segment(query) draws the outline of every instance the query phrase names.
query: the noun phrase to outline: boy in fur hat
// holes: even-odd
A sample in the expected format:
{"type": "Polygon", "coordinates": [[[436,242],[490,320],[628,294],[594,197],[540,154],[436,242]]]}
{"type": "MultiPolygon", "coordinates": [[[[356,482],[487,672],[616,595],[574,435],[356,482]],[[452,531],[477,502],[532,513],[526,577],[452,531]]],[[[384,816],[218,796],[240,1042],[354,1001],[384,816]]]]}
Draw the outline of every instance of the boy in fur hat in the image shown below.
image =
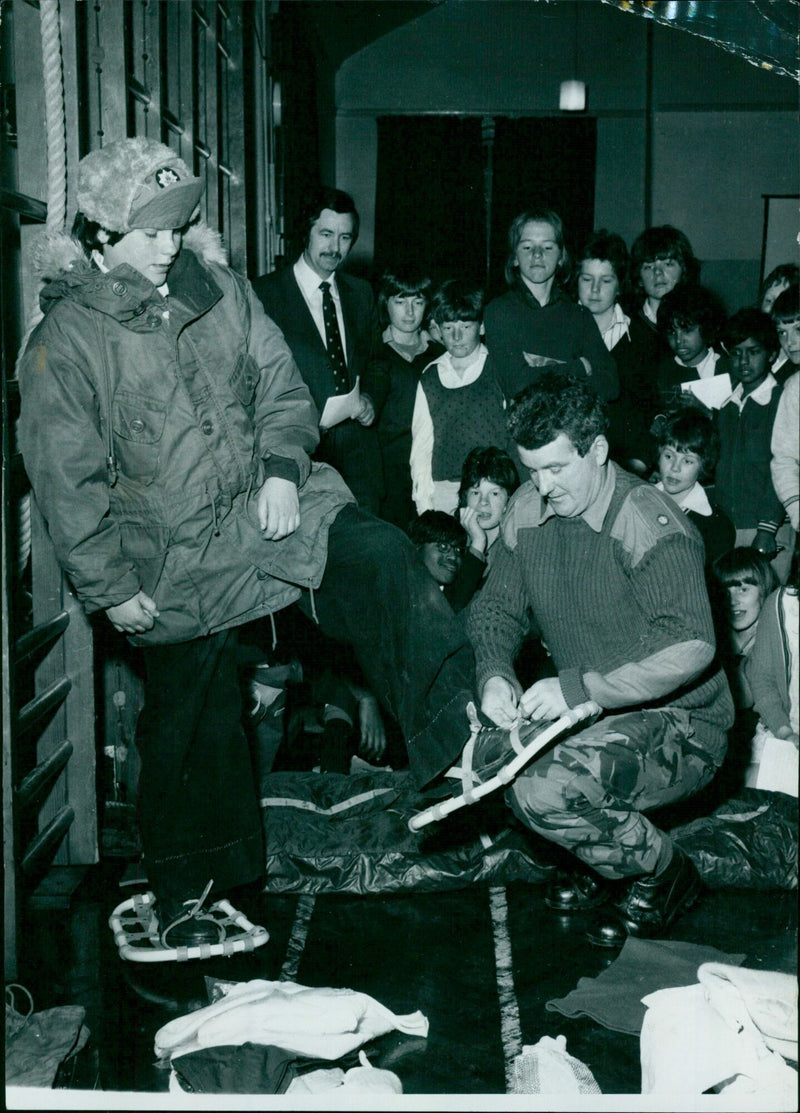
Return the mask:
{"type": "Polygon", "coordinates": [[[248,281],[229,269],[217,234],[195,222],[203,184],[170,148],[146,138],[114,142],[85,156],[78,167],[78,206],[73,237],[50,238],[39,253],[44,318],[31,335],[21,367],[20,444],[28,474],[62,565],[88,613],[101,612],[144,653],[146,702],[136,732],[140,755],[139,816],[144,858],[166,946],[217,942],[216,928],[197,901],[212,878],[216,895],[257,880],[264,872],[263,834],[250,756],[240,721],[236,628],[297,602],[332,636],[353,643],[372,689],[399,721],[407,741],[412,771],[421,787],[451,765],[466,740],[465,702],[452,694],[472,689],[472,650],[404,534],[360,510],[335,469],[309,460],[318,442],[318,414],[279,329],[265,314],[248,281]],[[422,630],[410,618],[414,613],[426,615],[422,630]]]}

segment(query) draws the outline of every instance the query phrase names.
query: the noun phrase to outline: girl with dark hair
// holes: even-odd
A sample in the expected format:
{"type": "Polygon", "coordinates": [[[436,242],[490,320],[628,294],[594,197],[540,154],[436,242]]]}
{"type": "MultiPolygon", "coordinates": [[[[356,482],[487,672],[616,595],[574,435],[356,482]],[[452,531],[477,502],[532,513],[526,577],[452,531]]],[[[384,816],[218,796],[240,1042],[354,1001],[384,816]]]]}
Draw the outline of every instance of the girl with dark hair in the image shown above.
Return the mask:
{"type": "Polygon", "coordinates": [[[431,296],[431,280],[425,275],[397,271],[383,273],[377,300],[383,343],[378,359],[380,381],[386,384],[386,395],[376,401],[379,411],[376,427],[382,459],[385,493],[380,506],[380,517],[405,529],[416,513],[411,494],[411,476],[409,463],[411,448],[411,424],[417,387],[422,371],[444,353],[444,347],[432,338],[424,326],[431,296]]]}
{"type": "Polygon", "coordinates": [[[658,309],[662,298],[677,287],[696,284],[699,280],[701,265],[695,256],[691,244],[683,232],[671,225],[649,227],[637,237],[631,248],[630,277],[633,299],[638,315],[652,330],[656,331],[658,309]]]}
{"type": "Polygon", "coordinates": [[[620,382],[620,397],[608,406],[609,418],[608,438],[612,458],[631,471],[643,477],[647,474],[651,443],[647,430],[657,409],[657,396],[655,388],[655,370],[658,359],[658,345],[651,329],[635,316],[631,317],[622,309],[628,300],[626,296],[628,253],[625,243],[619,235],[601,229],[593,234],[585,246],[578,264],[576,283],[578,302],[592,313],[605,345],[615,360],[620,382]]]}
{"type": "Polygon", "coordinates": [[[725,312],[717,297],[705,288],[697,285],[680,285],[664,296],[658,308],[657,328],[671,354],[662,356],[657,366],[656,375],[659,398],[662,405],[669,407],[679,403],[682,391],[696,392],[702,402],[712,408],[720,408],[732,387],[729,377],[725,383],[720,379],[719,390],[710,395],[705,393],[708,388],[695,387],[696,383],[730,373],[730,359],[714,350],[725,321],[725,312]]]}
{"type": "Polygon", "coordinates": [[[480,446],[472,450],[464,460],[459,491],[457,515],[468,537],[468,546],[464,554],[461,567],[448,599],[456,612],[464,607],[480,587],[487,568],[488,552],[499,536],[502,517],[510,498],[520,485],[518,470],[513,458],[505,451],[494,446],[480,446]]]}
{"type": "Polygon", "coordinates": [[[510,290],[491,301],[485,311],[486,344],[491,354],[503,394],[508,401],[537,380],[543,367],[560,364],[571,374],[589,382],[591,389],[601,398],[609,400],[617,396],[619,387],[615,363],[603,342],[590,312],[570,299],[566,290],[570,267],[561,219],[553,210],[539,209],[522,212],[512,222],[509,231],[509,254],[504,273],[510,290]]]}
{"type": "Polygon", "coordinates": [[[712,493],[701,484],[712,479],[718,454],[718,438],[711,418],[701,407],[688,404],[666,415],[659,415],[653,427],[658,451],[658,488],[675,500],[700,533],[706,547],[706,568],[735,545],[735,528],[729,517],[714,503],[712,493]]]}

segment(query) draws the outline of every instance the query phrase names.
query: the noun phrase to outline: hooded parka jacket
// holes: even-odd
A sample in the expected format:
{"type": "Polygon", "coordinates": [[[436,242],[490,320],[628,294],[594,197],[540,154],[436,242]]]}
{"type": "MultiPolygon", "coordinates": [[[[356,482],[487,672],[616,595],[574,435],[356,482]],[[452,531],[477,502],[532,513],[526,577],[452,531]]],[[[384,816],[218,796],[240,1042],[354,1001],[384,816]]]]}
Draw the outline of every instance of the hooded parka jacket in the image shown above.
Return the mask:
{"type": "Polygon", "coordinates": [[[302,587],[318,588],[325,568],[328,527],[343,506],[355,500],[336,471],[308,460],[318,441],[318,415],[280,330],[266,315],[247,281],[227,267],[217,235],[203,226],[189,233],[169,275],[166,299],[136,270],[124,264],[104,273],[88,260],[77,241],[63,235],[46,238],[37,266],[46,280],[40,298],[44,317],[30,337],[20,368],[21,415],[18,435],[26,469],[61,563],[89,614],[122,603],[142,590],[155,600],[160,613],[152,630],[131,638],[133,644],[150,645],[185,641],[272,613],[295,601],[302,587]],[[257,524],[256,501],[262,483],[273,474],[298,481],[301,523],[294,533],[279,541],[265,540],[257,524]]]}

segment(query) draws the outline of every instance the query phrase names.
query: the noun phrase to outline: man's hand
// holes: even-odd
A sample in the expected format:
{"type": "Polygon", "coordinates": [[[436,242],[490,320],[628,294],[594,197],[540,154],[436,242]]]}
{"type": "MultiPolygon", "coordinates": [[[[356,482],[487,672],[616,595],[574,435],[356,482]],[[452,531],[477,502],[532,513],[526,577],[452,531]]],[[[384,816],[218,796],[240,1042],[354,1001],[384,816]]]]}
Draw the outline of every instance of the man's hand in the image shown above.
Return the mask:
{"type": "Polygon", "coordinates": [[[488,679],[483,688],[481,698],[481,709],[494,723],[505,729],[510,729],[518,718],[518,702],[521,692],[521,688],[518,684],[514,685],[505,678],[500,676],[493,676],[488,679]]]}
{"type": "Polygon", "coordinates": [[[375,419],[375,410],[374,405],[370,397],[365,394],[360,394],[360,407],[354,419],[364,426],[371,426],[375,419]]]}
{"type": "Polygon", "coordinates": [[[111,623],[117,631],[128,634],[143,633],[153,628],[155,620],[160,614],[153,599],[146,595],[143,591],[139,591],[136,595],[122,603],[106,609],[106,613],[111,623]]]}
{"type": "Polygon", "coordinates": [[[360,749],[367,757],[380,759],[384,754],[386,749],[386,740],[385,729],[377,702],[373,696],[365,695],[359,699],[358,705],[360,732],[360,749]]]}
{"type": "Polygon", "coordinates": [[[481,554],[485,553],[487,546],[487,539],[485,530],[481,527],[477,517],[477,510],[473,507],[462,507],[459,511],[459,517],[462,525],[467,533],[470,547],[481,554]]]}
{"type": "Polygon", "coordinates": [[[290,535],[298,528],[300,520],[299,499],[296,485],[289,480],[274,476],[267,479],[259,492],[257,499],[257,509],[259,525],[266,539],[278,541],[290,535]]]}
{"type": "Polygon", "coordinates": [[[558,677],[549,677],[538,681],[523,694],[520,701],[520,708],[526,717],[535,720],[553,720],[568,712],[569,708],[565,701],[558,677]]]}

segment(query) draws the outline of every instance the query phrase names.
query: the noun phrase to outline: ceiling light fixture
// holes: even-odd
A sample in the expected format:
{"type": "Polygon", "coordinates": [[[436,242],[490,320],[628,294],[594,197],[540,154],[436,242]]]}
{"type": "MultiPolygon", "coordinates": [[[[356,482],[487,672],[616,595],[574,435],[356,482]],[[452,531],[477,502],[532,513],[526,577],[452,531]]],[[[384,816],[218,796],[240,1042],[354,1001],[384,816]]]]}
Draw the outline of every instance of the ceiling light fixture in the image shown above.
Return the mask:
{"type": "MultiPolygon", "coordinates": [[[[560,85],[559,102],[560,111],[577,112],[584,111],[586,106],[586,84],[582,81],[574,78],[569,80],[562,81],[560,85]]],[[[578,28],[579,8],[579,3],[573,0],[574,21],[573,26],[573,74],[577,75],[579,71],[578,64],[578,54],[579,32],[578,28]]]]}

